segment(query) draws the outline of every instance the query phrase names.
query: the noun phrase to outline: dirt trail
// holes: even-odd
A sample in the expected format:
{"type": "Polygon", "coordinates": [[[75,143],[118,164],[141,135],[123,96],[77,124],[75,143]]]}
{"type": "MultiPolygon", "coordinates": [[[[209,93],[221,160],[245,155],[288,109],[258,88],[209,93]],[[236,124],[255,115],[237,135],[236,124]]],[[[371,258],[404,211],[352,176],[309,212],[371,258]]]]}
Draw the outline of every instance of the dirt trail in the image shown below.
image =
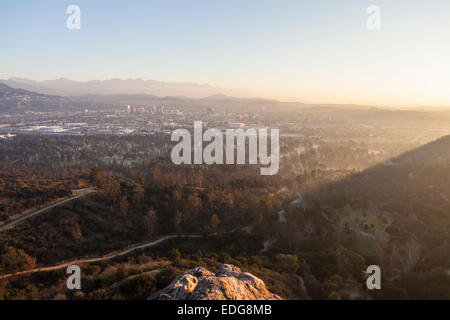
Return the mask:
{"type": "Polygon", "coordinates": [[[57,202],[40,209],[25,215],[12,221],[6,223],[0,226],[0,232],[1,232],[9,228],[14,226],[19,223],[25,220],[45,212],[51,209],[71,201],[87,195],[96,191],[95,190],[94,188],[88,188],[82,190],[78,192],[78,194],[74,196],[57,202]]]}
{"type": "MultiPolygon", "coordinates": [[[[167,240],[174,238],[201,238],[203,235],[167,235],[155,240],[144,243],[137,244],[119,251],[115,251],[102,256],[73,260],[69,262],[65,262],[57,265],[39,268],[32,269],[4,275],[0,275],[0,279],[10,278],[9,277],[27,274],[44,271],[48,271],[60,269],[64,268],[71,265],[78,264],[86,263],[95,262],[106,260],[114,258],[118,256],[124,255],[136,250],[144,248],[149,247],[155,246],[167,240]]],[[[219,235],[217,232],[208,236],[212,236],[219,235]]]]}

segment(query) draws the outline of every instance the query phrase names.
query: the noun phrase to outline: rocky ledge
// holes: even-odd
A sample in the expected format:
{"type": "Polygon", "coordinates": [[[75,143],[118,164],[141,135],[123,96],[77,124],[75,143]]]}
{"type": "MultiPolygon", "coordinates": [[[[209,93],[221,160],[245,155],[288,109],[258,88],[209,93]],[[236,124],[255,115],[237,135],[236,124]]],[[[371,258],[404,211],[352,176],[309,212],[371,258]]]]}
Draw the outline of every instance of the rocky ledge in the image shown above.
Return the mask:
{"type": "Polygon", "coordinates": [[[281,300],[282,298],[268,291],[262,280],[249,273],[243,272],[237,267],[233,265],[225,264],[220,267],[219,271],[215,274],[201,267],[194,268],[176,277],[169,286],[157,292],[148,298],[150,300],[281,300]]]}

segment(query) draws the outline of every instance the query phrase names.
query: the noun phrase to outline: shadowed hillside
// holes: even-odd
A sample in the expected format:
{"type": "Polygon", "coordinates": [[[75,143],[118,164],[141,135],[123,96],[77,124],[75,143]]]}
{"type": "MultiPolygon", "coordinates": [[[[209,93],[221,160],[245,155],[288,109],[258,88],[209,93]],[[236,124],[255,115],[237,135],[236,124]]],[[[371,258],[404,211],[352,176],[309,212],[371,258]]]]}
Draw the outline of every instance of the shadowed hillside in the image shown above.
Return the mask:
{"type": "Polygon", "coordinates": [[[357,273],[365,270],[363,265],[375,264],[381,266],[384,290],[370,292],[376,298],[450,298],[450,155],[449,150],[450,136],[445,136],[433,142],[332,184],[323,187],[319,190],[306,195],[302,208],[288,208],[286,212],[287,222],[276,227],[277,240],[272,250],[295,253],[308,264],[303,276],[307,278],[314,277],[321,282],[337,275],[343,278],[342,284],[338,286],[336,292],[341,295],[349,294],[345,284],[349,281],[355,281],[360,284],[355,287],[364,289],[364,282],[357,273]],[[319,253],[329,255],[329,265],[317,264],[317,258],[311,258],[319,253]],[[350,250],[347,254],[355,257],[342,260],[341,249],[350,250]]]}

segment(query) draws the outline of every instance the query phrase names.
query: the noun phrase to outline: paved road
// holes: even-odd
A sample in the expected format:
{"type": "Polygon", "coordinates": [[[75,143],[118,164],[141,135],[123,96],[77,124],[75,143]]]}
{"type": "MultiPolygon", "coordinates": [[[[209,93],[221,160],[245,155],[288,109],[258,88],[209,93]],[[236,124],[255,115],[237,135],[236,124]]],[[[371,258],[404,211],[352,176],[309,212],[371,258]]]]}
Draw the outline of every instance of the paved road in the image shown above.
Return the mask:
{"type": "Polygon", "coordinates": [[[89,188],[81,190],[77,195],[76,195],[72,197],[62,200],[40,209],[9,222],[0,226],[0,232],[1,232],[25,220],[40,214],[50,209],[54,208],[63,204],[71,201],[78,198],[85,196],[90,193],[95,192],[95,188],[89,188]]]}
{"type": "MultiPolygon", "coordinates": [[[[57,265],[52,266],[33,269],[4,275],[0,276],[0,279],[8,278],[14,276],[32,273],[44,271],[48,271],[60,269],[76,264],[95,262],[111,259],[115,257],[124,255],[136,250],[144,248],[149,247],[155,246],[167,240],[178,237],[183,238],[201,238],[203,235],[167,235],[155,240],[144,243],[137,244],[119,251],[112,252],[103,256],[81,259],[74,260],[69,262],[65,262],[57,265]]],[[[210,234],[211,235],[219,235],[218,233],[210,234]]]]}

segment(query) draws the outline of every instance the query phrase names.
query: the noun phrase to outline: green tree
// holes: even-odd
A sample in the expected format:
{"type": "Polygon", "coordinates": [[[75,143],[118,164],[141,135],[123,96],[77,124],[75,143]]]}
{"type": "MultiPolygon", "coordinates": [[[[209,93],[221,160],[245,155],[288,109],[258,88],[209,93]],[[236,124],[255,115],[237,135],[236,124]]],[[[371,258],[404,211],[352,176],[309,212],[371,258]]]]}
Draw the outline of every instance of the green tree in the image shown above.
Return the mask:
{"type": "Polygon", "coordinates": [[[178,209],[175,213],[174,218],[174,228],[175,232],[180,233],[182,229],[182,224],[184,219],[183,218],[183,214],[178,209]]]}
{"type": "Polygon", "coordinates": [[[175,277],[179,275],[180,271],[178,268],[168,265],[170,266],[165,267],[155,276],[156,284],[158,290],[163,288],[167,286],[175,277]]]}
{"type": "Polygon", "coordinates": [[[33,269],[35,265],[36,259],[31,257],[27,254],[21,249],[16,249],[12,247],[7,247],[5,252],[0,255],[0,270],[8,272],[15,272],[17,271],[33,269]]]}
{"type": "Polygon", "coordinates": [[[335,291],[333,291],[329,294],[328,299],[331,300],[341,300],[341,296],[335,291]]]}
{"type": "Polygon", "coordinates": [[[138,184],[133,187],[132,195],[132,199],[133,203],[137,204],[141,203],[144,198],[144,188],[139,184],[138,184]]]}
{"type": "Polygon", "coordinates": [[[106,182],[106,176],[103,169],[99,167],[95,167],[91,169],[90,176],[91,181],[99,188],[103,188],[106,182]]]}
{"type": "Polygon", "coordinates": [[[124,265],[120,265],[117,270],[116,272],[116,276],[119,281],[120,281],[128,277],[129,273],[128,274],[128,270],[124,265]]]}
{"type": "Polygon", "coordinates": [[[120,183],[116,180],[111,178],[112,179],[108,179],[108,181],[105,185],[105,192],[107,196],[115,206],[118,204],[121,198],[121,187],[120,183]]]}
{"type": "Polygon", "coordinates": [[[216,232],[221,222],[217,214],[213,214],[210,219],[209,226],[209,230],[212,232],[216,232]]]}
{"type": "Polygon", "coordinates": [[[123,196],[120,201],[120,211],[122,214],[126,214],[128,210],[129,205],[128,202],[127,197],[125,196],[123,196]]]}
{"type": "Polygon", "coordinates": [[[366,270],[365,259],[360,255],[347,248],[346,248],[341,245],[336,246],[336,253],[339,271],[340,274],[345,274],[350,275],[354,277],[354,279],[359,280],[362,276],[362,272],[366,270]]]}
{"type": "Polygon", "coordinates": [[[157,214],[153,209],[149,209],[145,215],[142,219],[142,226],[145,236],[151,236],[155,233],[157,225],[157,214]]]}
{"type": "Polygon", "coordinates": [[[168,254],[169,259],[175,263],[179,262],[181,258],[181,254],[180,250],[176,248],[172,248],[169,252],[169,256],[168,254]]]}
{"type": "Polygon", "coordinates": [[[296,255],[284,254],[277,254],[275,257],[277,264],[277,268],[281,270],[282,271],[290,273],[294,273],[298,270],[299,266],[298,258],[296,255]]]}
{"type": "Polygon", "coordinates": [[[331,294],[334,290],[334,292],[339,292],[339,291],[342,287],[344,283],[343,279],[340,275],[336,274],[334,274],[326,279],[324,285],[325,289],[331,294]]]}

